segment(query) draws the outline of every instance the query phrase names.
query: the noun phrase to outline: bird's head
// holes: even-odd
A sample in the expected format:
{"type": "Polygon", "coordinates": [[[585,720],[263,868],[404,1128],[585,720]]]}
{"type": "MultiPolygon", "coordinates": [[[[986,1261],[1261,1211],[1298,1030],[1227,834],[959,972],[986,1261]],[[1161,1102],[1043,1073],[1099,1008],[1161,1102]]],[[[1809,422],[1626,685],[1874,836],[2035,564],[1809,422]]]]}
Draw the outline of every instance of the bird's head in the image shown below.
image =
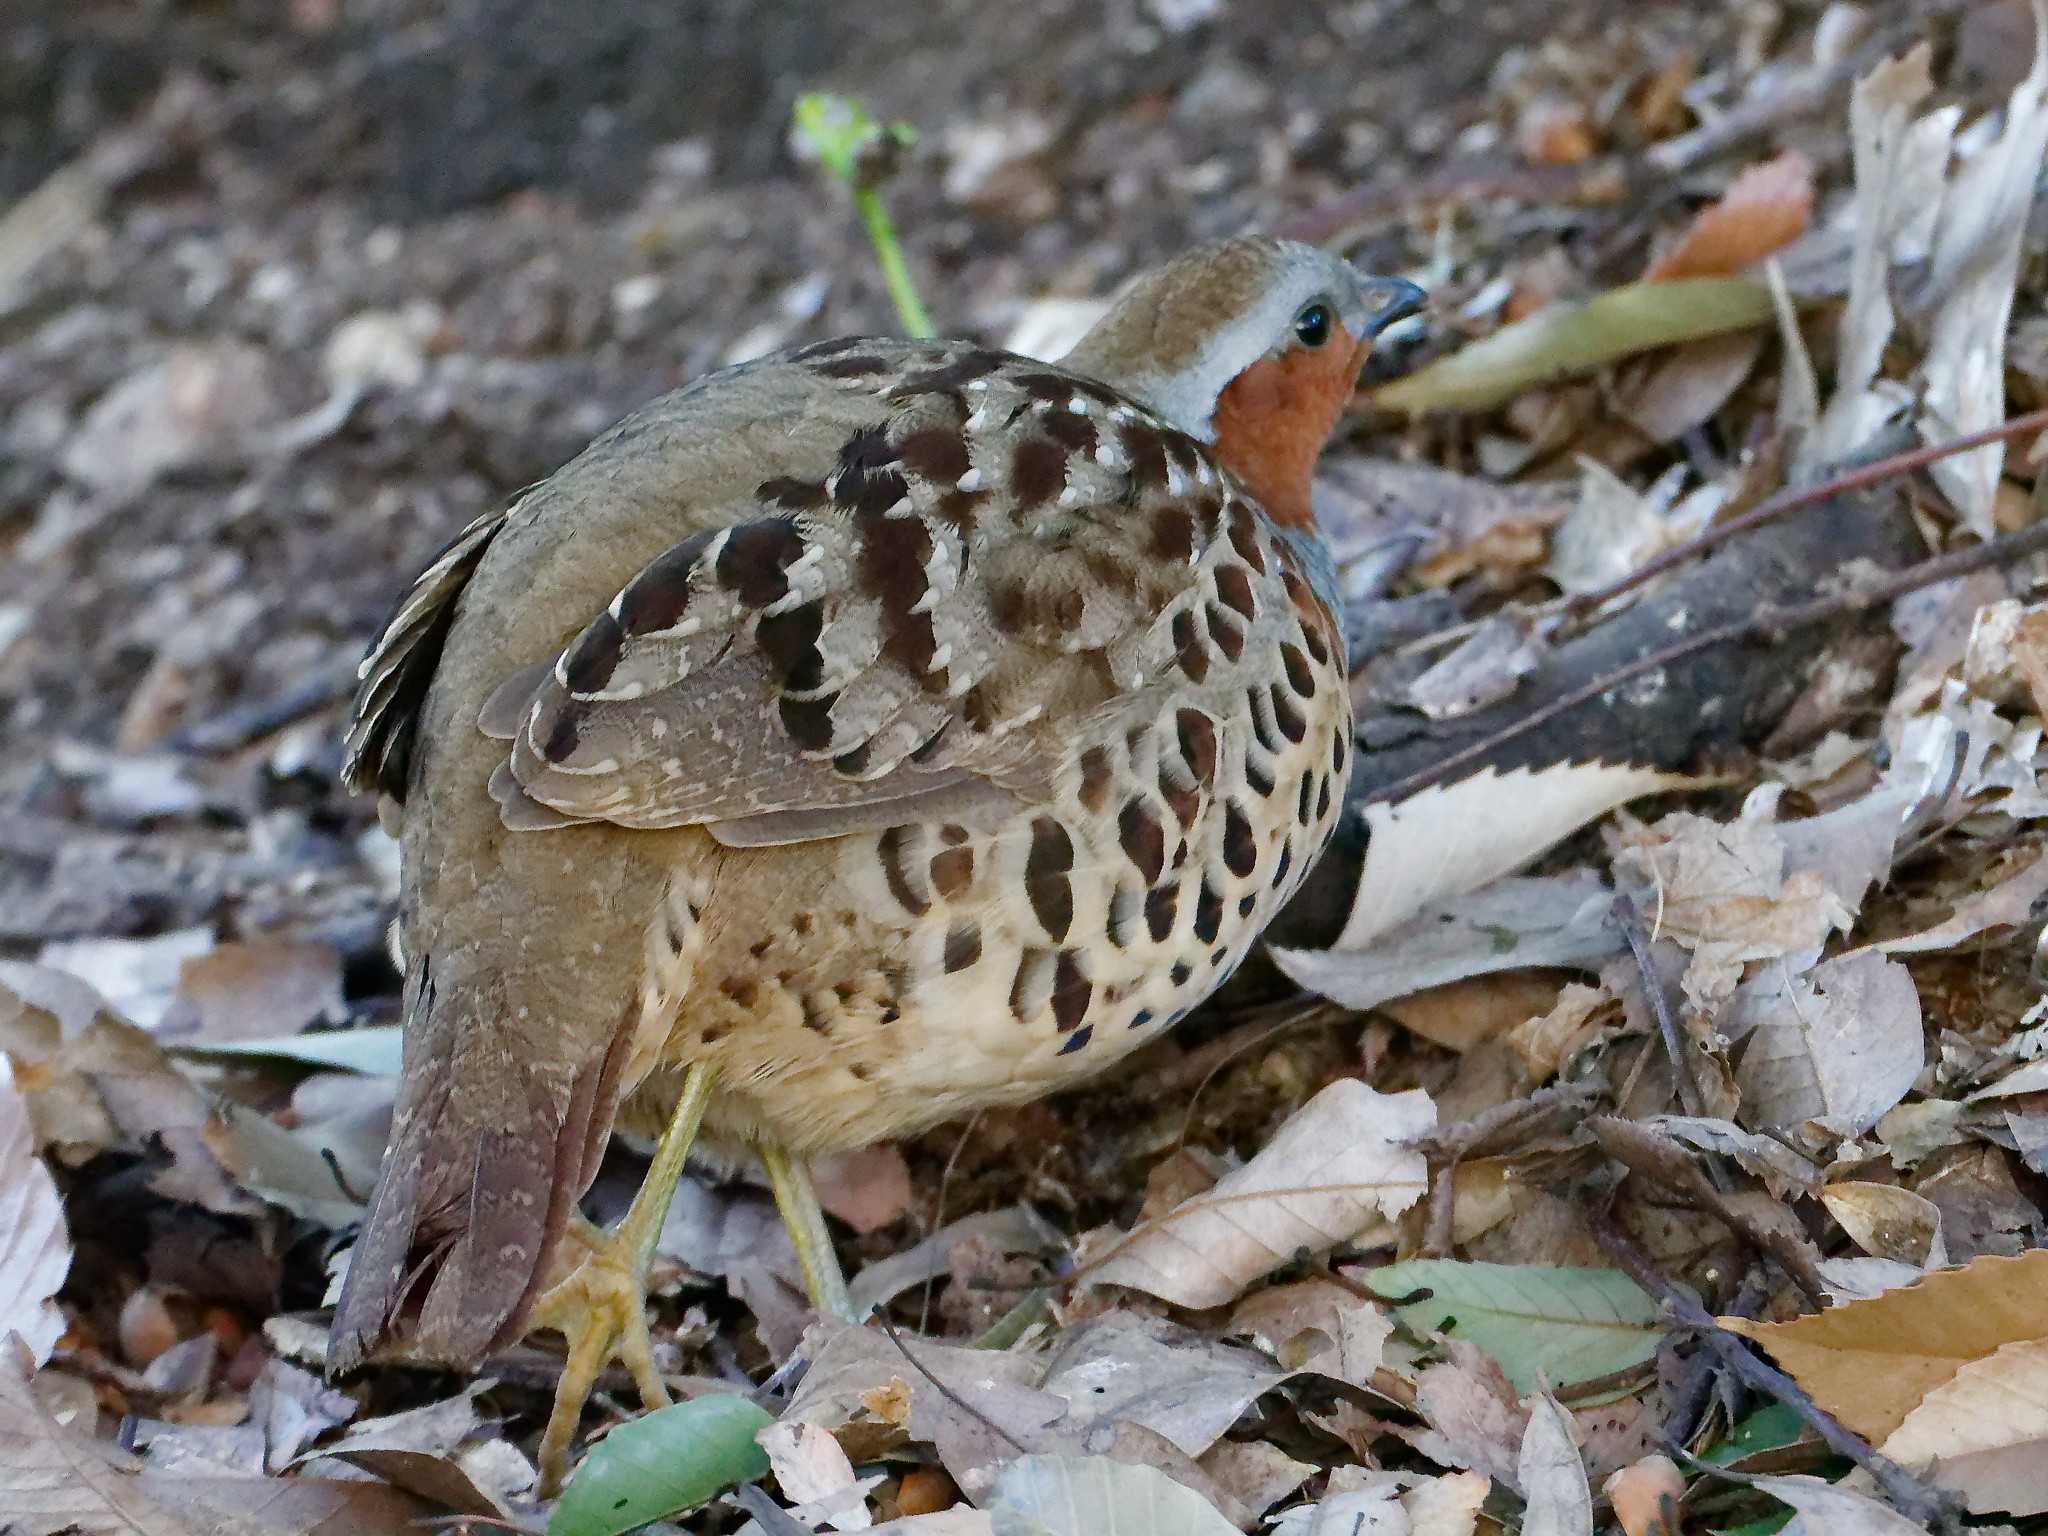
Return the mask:
{"type": "Polygon", "coordinates": [[[1061,361],[1063,366],[1120,389],[1212,447],[1278,523],[1310,526],[1309,485],[1315,461],[1354,388],[1374,338],[1391,324],[1420,310],[1426,296],[1412,282],[1363,274],[1342,259],[1305,244],[1262,237],[1242,237],[1195,249],[1135,279],[1106,314],[1061,361]]]}

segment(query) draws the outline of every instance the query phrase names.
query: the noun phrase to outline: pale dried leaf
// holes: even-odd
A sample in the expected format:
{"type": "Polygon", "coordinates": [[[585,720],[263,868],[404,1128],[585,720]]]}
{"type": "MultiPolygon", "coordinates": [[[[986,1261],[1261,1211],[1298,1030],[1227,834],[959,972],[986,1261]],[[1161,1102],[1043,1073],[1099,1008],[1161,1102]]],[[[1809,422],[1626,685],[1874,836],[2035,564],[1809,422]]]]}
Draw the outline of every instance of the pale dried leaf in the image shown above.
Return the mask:
{"type": "MultiPolygon", "coordinates": [[[[2030,74],[2009,96],[2001,136],[1960,167],[1950,186],[1936,227],[1927,290],[1938,297],[1921,371],[1926,404],[1922,433],[1934,441],[1983,430],[2005,418],[2004,354],[2029,211],[2048,144],[2048,0],[2035,0],[2036,54],[2030,74]]],[[[1935,462],[1929,472],[1971,529],[1986,539],[1995,533],[1992,514],[2005,448],[1994,443],[1935,462]]]]}
{"type": "Polygon", "coordinates": [[[1262,1290],[1244,1301],[1233,1314],[1229,1331],[1246,1335],[1288,1369],[1316,1372],[1361,1388],[1369,1386],[1382,1363],[1394,1323],[1383,1307],[1328,1279],[1312,1279],[1262,1290]]]}
{"type": "Polygon", "coordinates": [[[1255,1352],[1188,1333],[1160,1320],[1114,1313],[1077,1329],[1062,1341],[1049,1363],[1039,1390],[1066,1399],[1071,1407],[1061,1430],[1079,1432],[1081,1445],[1095,1448],[1089,1431],[1096,1425],[1136,1424],[1156,1433],[1188,1457],[1200,1456],[1220,1438],[1253,1402],[1294,1374],[1255,1352]]]}
{"type": "Polygon", "coordinates": [[[1505,613],[1485,620],[1401,691],[1401,701],[1432,719],[1443,720],[1465,715],[1510,697],[1522,679],[1543,664],[1543,649],[1524,625],[1505,613]]]}
{"type": "MultiPolygon", "coordinates": [[[[302,1455],[301,1463],[324,1457],[340,1458],[442,1508],[501,1519],[509,1516],[509,1499],[530,1489],[535,1477],[530,1465],[499,1467],[477,1464],[462,1455],[490,1427],[478,1414],[476,1398],[496,1385],[488,1379],[470,1384],[461,1394],[423,1407],[360,1422],[339,1439],[302,1455]]],[[[515,1451],[506,1441],[486,1441],[515,1451]]]]}
{"type": "Polygon", "coordinates": [[[1420,1090],[1384,1096],[1356,1079],[1342,1079],[1322,1090],[1287,1121],[1265,1149],[1206,1193],[1134,1231],[1090,1276],[1092,1283],[1126,1285],[1190,1307],[1217,1306],[1236,1298],[1252,1281],[1293,1260],[1299,1250],[1323,1251],[1354,1236],[1376,1217],[1396,1215],[1419,1199],[1426,1184],[1426,1163],[1408,1144],[1435,1125],[1435,1108],[1420,1090]]]}
{"type": "Polygon", "coordinates": [[[1411,1536],[1473,1536],[1490,1486],[1489,1479],[1474,1472],[1458,1472],[1424,1480],[1401,1497],[1411,1521],[1411,1536]]]}
{"type": "Polygon", "coordinates": [[[1924,1528],[1874,1499],[1811,1476],[1756,1476],[1748,1479],[1749,1484],[1797,1510],[1799,1518],[1782,1528],[1781,1536],[1925,1536],[1924,1528]]]}
{"type": "Polygon", "coordinates": [[[1335,948],[1355,951],[1423,912],[1508,875],[1609,811],[1636,798],[1697,785],[1698,780],[1633,763],[1578,762],[1498,774],[1491,769],[1422,791],[1396,803],[1374,802],[1364,810],[1370,835],[1360,889],[1335,948]]]}
{"type": "Polygon", "coordinates": [[[1604,987],[1568,984],[1560,993],[1553,1008],[1545,1015],[1531,1018],[1507,1034],[1508,1042],[1520,1057],[1533,1084],[1544,1084],[1557,1074],[1561,1067],[1593,1042],[1602,1032],[1594,1019],[1604,1012],[1619,1015],[1608,1007],[1615,1001],[1604,987]]]}
{"type": "Polygon", "coordinates": [[[1535,1396],[1517,1460],[1518,1476],[1527,1505],[1522,1526],[1523,1536],[1592,1536],[1593,1526],[1591,1493],[1585,1468],[1574,1437],[1572,1419],[1547,1392],[1535,1396]]]}
{"type": "Polygon", "coordinates": [[[1883,62],[1857,83],[1851,93],[1850,126],[1856,188],[1855,239],[1850,268],[1849,297],[1838,334],[1835,390],[1802,454],[1803,466],[1839,462],[1868,438],[1890,409],[1873,388],[1895,322],[1888,286],[1895,235],[1914,211],[1908,206],[1908,142],[1915,108],[1933,88],[1929,70],[1930,50],[1923,44],[1903,57],[1883,62]]]}
{"type": "Polygon", "coordinates": [[[1822,1202],[1855,1244],[1872,1257],[1921,1268],[1941,1267],[1946,1261],[1939,1208],[1925,1198],[1899,1186],[1857,1181],[1830,1183],[1821,1193],[1822,1202]]]}
{"type": "Polygon", "coordinates": [[[1746,1042],[1736,1075],[1744,1097],[1742,1118],[1763,1129],[1789,1128],[1812,1120],[1839,1134],[1854,1135],[1870,1128],[1910,1090],[1925,1061],[1919,994],[1906,967],[1873,953],[1860,951],[1823,962],[1809,973],[1794,976],[1783,967],[1768,967],[1739,990],[1724,1027],[1729,1036],[1746,1042]]]}
{"type": "Polygon", "coordinates": [[[1315,1464],[1297,1460],[1265,1440],[1222,1440],[1202,1455],[1199,1466],[1223,1491],[1256,1516],[1263,1516],[1273,1505],[1292,1494],[1320,1470],[1315,1464]]]}
{"type": "Polygon", "coordinates": [[[1852,1301],[1865,1300],[1919,1280],[1925,1274],[1921,1268],[1884,1259],[1836,1257],[1822,1260],[1818,1269],[1828,1303],[1833,1307],[1852,1301]]]}
{"type": "Polygon", "coordinates": [[[857,1477],[847,1455],[830,1432],[817,1425],[782,1421],[764,1427],[755,1438],[765,1452],[783,1498],[798,1507],[797,1518],[814,1524],[822,1522],[837,1530],[868,1530],[874,1523],[866,1502],[866,1491],[878,1478],[866,1482],[857,1477]]]}
{"type": "Polygon", "coordinates": [[[0,1505],[23,1536],[43,1536],[73,1528],[90,1536],[119,1532],[124,1536],[197,1536],[196,1531],[143,1494],[136,1476],[141,1463],[120,1448],[58,1425],[47,1417],[28,1387],[32,1364],[25,1348],[13,1337],[0,1338],[0,1505]]]}
{"type": "Polygon", "coordinates": [[[2003,1513],[2025,1516],[2048,1511],[2048,1338],[2032,1338],[2004,1345],[1989,1356],[1962,1364],[1952,1379],[1929,1391],[1879,1449],[1907,1467],[1933,1463],[1932,1480],[1939,1486],[1960,1493],[1972,1514],[2003,1513]]]}
{"type": "Polygon", "coordinates": [[[2016,926],[2027,921],[2036,902],[2048,888],[2048,853],[2041,853],[1994,884],[1963,899],[1944,922],[1919,933],[1882,941],[1868,947],[1882,954],[1925,953],[1954,947],[1993,927],[2016,926]]]}
{"type": "Polygon", "coordinates": [[[343,1011],[341,956],[330,945],[262,940],[222,944],[183,959],[177,970],[175,996],[154,1033],[166,1044],[231,1043],[295,1033],[314,1023],[339,1018],[343,1011]]]}
{"type": "Polygon", "coordinates": [[[917,1244],[867,1266],[848,1282],[855,1304],[864,1310],[883,1305],[914,1286],[949,1274],[951,1253],[964,1242],[986,1243],[996,1253],[1050,1253],[1064,1242],[1058,1230],[1027,1206],[1019,1205],[988,1212],[979,1212],[950,1223],[917,1244]]]}
{"type": "Polygon", "coordinates": [[[998,1477],[988,1502],[996,1536],[1236,1536],[1235,1527],[1200,1497],[1154,1468],[1127,1464],[1100,1457],[1028,1456],[1013,1460],[998,1477]]]}
{"type": "Polygon", "coordinates": [[[1416,1377],[1416,1402],[1429,1430],[1409,1437],[1419,1452],[1442,1464],[1475,1472],[1515,1490],[1520,1488],[1516,1454],[1527,1427],[1528,1410],[1517,1401],[1513,1387],[1492,1358],[1461,1339],[1452,1343],[1450,1360],[1428,1366],[1416,1377]]]}
{"type": "MultiPolygon", "coordinates": [[[[1653,443],[1672,443],[1705,424],[1730,400],[1749,377],[1763,351],[1764,333],[1758,329],[1684,344],[1639,365],[1615,384],[1614,411],[1653,443]]],[[[1664,530],[1668,538],[1697,527],[1726,499],[1723,488],[1715,486],[1698,506],[1690,496],[1682,505],[1688,515],[1671,519],[1664,530]]]]}
{"type": "MultiPolygon", "coordinates": [[[[1613,893],[1597,876],[1585,870],[1552,876],[1503,878],[1469,894],[1450,898],[1375,936],[1364,947],[1323,950],[1273,948],[1270,952],[1284,973],[1303,987],[1357,1010],[1465,978],[1534,966],[1587,964],[1621,951],[1624,942],[1612,919],[1613,893]]],[[[1370,900],[1371,876],[1361,888],[1360,907],[1370,900]]]]}
{"type": "Polygon", "coordinates": [[[1744,168],[1715,203],[1700,211],[1678,241],[1644,273],[1645,281],[1663,281],[1677,278],[1733,275],[1769,256],[1803,232],[1810,217],[1814,194],[1812,166],[1805,156],[1788,149],[1771,160],[1744,168]]]}
{"type": "Polygon", "coordinates": [[[1644,1120],[1642,1124],[1702,1150],[1733,1157],[1748,1172],[1764,1180],[1771,1197],[1782,1200],[1790,1192],[1811,1196],[1820,1186],[1820,1171],[1807,1159],[1778,1139],[1742,1129],[1729,1121],[1702,1117],[1654,1116],[1644,1120]]]}
{"type": "Polygon", "coordinates": [[[16,1087],[10,1057],[0,1052],[0,1340],[13,1333],[23,1341],[35,1366],[46,1362],[67,1324],[54,1299],[68,1272],[73,1254],[60,1197],[49,1170],[36,1154],[27,1103],[16,1087]]]}

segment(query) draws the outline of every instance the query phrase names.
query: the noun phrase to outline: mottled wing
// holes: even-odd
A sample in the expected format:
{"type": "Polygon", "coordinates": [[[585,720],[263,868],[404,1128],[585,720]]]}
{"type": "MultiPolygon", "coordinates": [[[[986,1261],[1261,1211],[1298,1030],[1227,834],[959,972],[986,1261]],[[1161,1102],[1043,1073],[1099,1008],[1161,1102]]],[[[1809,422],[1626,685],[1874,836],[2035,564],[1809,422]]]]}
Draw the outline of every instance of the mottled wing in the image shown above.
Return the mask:
{"type": "Polygon", "coordinates": [[[375,790],[403,803],[418,714],[439,660],[460,594],[512,509],[509,505],[477,517],[444,546],[398,602],[357,669],[357,685],[345,734],[344,783],[357,794],[375,790]]]}
{"type": "Polygon", "coordinates": [[[492,784],[511,826],[594,819],[636,828],[729,823],[731,841],[783,841],[905,820],[933,797],[1042,796],[1067,753],[1065,726],[1115,708],[1156,680],[1202,612],[1202,553],[1228,530],[1222,476],[1201,445],[1095,383],[1002,353],[973,353],[921,378],[843,379],[845,388],[873,388],[886,407],[876,425],[852,433],[821,480],[768,478],[727,526],[693,535],[641,570],[561,654],[536,687],[518,679],[484,711],[486,726],[510,731],[514,748],[492,784]]]}

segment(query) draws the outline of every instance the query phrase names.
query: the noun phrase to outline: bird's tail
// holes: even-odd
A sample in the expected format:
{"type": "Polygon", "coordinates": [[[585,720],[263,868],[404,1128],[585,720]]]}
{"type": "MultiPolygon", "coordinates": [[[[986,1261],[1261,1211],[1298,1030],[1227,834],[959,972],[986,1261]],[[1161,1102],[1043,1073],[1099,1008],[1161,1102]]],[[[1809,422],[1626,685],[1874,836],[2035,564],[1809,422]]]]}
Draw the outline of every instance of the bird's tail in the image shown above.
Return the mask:
{"type": "Polygon", "coordinates": [[[468,1365],[515,1339],[545,1279],[555,1245],[596,1171],[619,1097],[629,1029],[614,1029],[580,1060],[537,1060],[523,1051],[501,979],[439,984],[427,956],[412,966],[406,989],[405,1067],[386,1158],[349,1264],[332,1331],[327,1367],[332,1376],[400,1348],[411,1357],[468,1365]]]}

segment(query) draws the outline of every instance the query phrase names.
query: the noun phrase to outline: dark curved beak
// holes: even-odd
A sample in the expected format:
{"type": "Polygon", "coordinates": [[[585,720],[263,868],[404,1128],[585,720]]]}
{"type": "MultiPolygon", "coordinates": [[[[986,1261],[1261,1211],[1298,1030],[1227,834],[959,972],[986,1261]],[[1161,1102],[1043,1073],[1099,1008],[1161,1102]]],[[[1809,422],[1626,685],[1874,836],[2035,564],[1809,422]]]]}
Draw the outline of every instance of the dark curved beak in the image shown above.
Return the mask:
{"type": "Polygon", "coordinates": [[[1428,300],[1427,292],[1414,283],[1396,278],[1374,278],[1365,283],[1363,297],[1367,308],[1362,335],[1368,339],[1377,336],[1396,323],[1425,310],[1428,300]]]}

